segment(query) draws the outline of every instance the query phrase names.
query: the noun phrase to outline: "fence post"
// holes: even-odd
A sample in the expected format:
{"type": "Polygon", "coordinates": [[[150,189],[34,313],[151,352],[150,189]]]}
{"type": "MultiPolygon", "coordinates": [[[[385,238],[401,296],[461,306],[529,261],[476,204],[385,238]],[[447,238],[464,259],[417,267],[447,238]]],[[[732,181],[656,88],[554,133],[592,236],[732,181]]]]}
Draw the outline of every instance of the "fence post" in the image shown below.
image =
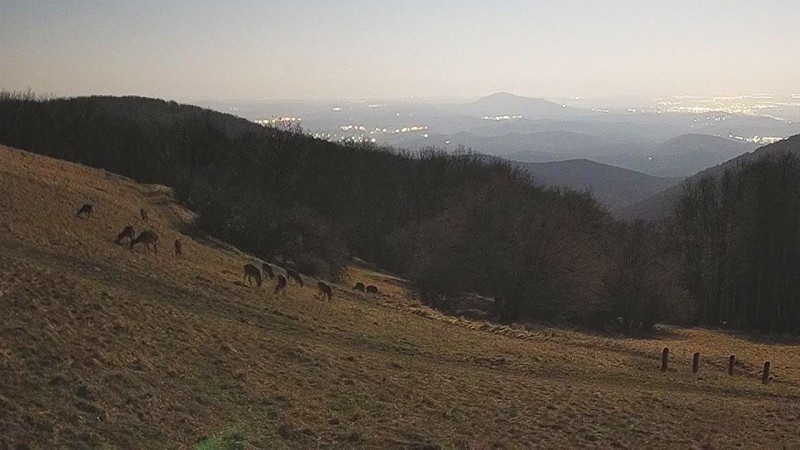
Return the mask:
{"type": "Polygon", "coordinates": [[[700,353],[696,352],[693,356],[693,360],[692,369],[693,373],[697,373],[699,370],[700,357],[700,353]]]}
{"type": "Polygon", "coordinates": [[[764,384],[768,384],[769,380],[770,362],[768,361],[764,363],[764,367],[763,371],[762,382],[764,384]]]}
{"type": "Polygon", "coordinates": [[[669,349],[668,347],[664,347],[662,353],[662,360],[661,371],[663,372],[667,371],[668,361],[669,349]]]}
{"type": "Polygon", "coordinates": [[[731,354],[729,358],[728,375],[731,376],[734,374],[735,360],[735,355],[731,354]]]}

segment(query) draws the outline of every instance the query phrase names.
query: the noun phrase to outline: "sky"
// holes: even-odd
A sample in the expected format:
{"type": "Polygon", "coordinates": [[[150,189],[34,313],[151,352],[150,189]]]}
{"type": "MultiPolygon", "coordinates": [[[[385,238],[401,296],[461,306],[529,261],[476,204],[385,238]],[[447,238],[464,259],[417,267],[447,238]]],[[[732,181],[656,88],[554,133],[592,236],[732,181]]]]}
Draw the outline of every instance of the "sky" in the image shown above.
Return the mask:
{"type": "Polygon", "coordinates": [[[290,100],[349,98],[476,97],[500,91],[535,97],[604,97],[626,95],[800,93],[800,2],[793,0],[656,0],[436,0],[418,1],[306,0],[282,1],[229,0],[225,1],[133,0],[81,1],[0,0],[0,89],[69,96],[93,94],[140,95],[180,100],[290,100]]]}

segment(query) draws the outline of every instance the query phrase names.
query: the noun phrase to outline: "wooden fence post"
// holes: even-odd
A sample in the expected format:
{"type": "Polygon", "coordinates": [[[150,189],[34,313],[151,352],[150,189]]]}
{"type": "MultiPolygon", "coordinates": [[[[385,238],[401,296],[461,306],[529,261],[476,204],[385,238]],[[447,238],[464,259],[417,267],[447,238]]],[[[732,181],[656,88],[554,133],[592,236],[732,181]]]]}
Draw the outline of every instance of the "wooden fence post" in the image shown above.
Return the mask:
{"type": "Polygon", "coordinates": [[[733,355],[730,355],[729,360],[728,372],[729,376],[732,376],[734,374],[735,360],[735,355],[731,354],[733,355]]]}
{"type": "Polygon", "coordinates": [[[693,373],[697,373],[699,370],[700,357],[700,353],[696,352],[693,356],[693,360],[692,369],[693,373]]]}
{"type": "Polygon", "coordinates": [[[763,384],[767,384],[769,381],[770,362],[768,361],[764,363],[764,367],[763,371],[762,382],[763,384]]]}
{"type": "Polygon", "coordinates": [[[667,371],[668,362],[669,348],[665,346],[662,352],[662,360],[661,371],[663,372],[667,371]]]}

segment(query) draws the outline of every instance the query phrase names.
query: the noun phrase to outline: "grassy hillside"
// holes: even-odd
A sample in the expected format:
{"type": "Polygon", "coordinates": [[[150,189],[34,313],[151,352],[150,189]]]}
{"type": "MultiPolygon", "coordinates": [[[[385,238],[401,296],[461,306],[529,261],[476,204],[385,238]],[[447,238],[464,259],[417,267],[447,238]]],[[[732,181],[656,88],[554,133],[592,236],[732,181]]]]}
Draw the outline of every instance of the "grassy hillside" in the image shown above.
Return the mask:
{"type": "Polygon", "coordinates": [[[260,289],[246,287],[241,280],[241,266],[253,259],[224,244],[200,240],[181,234],[192,214],[174,204],[166,187],[138,184],[106,172],[0,147],[0,448],[104,447],[109,448],[212,447],[226,443],[251,448],[306,448],[319,446],[383,448],[604,447],[630,448],[721,447],[795,447],[800,445],[800,347],[793,343],[757,343],[734,334],[670,328],[655,340],[612,339],[547,328],[525,330],[446,317],[418,304],[400,279],[352,267],[330,303],[319,301],[313,288],[291,285],[287,296],[270,296],[271,281],[260,289]],[[158,256],[116,245],[113,239],[126,223],[143,230],[137,211],[144,205],[151,210],[147,226],[159,232],[162,244],[158,256]],[[382,296],[354,294],[345,287],[358,280],[378,285],[382,296]],[[670,346],[674,362],[668,374],[658,371],[661,347],[670,346]],[[758,382],[760,364],[771,359],[774,378],[766,387],[758,382]],[[96,206],[92,219],[76,219],[75,210],[87,200],[96,206]],[[688,366],[693,351],[703,352],[701,373],[693,375],[688,366]],[[724,366],[730,352],[738,357],[737,376],[727,377],[724,366]],[[184,257],[175,259],[169,245],[177,237],[184,241],[184,257]]]}

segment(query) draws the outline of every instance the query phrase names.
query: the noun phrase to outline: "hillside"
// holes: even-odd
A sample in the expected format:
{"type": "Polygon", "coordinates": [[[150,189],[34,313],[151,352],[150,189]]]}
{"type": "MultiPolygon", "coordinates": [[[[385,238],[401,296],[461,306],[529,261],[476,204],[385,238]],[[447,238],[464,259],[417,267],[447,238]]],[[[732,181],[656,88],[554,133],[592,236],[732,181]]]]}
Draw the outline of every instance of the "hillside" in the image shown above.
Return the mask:
{"type": "Polygon", "coordinates": [[[320,302],[313,288],[290,285],[287,296],[270,296],[271,282],[256,290],[241,283],[241,264],[254,260],[227,245],[183,234],[193,214],[173,203],[168,188],[138,184],[109,173],[0,146],[0,387],[0,448],[177,447],[231,443],[249,448],[348,447],[386,448],[601,447],[641,448],[797,446],[800,436],[795,420],[800,414],[800,346],[754,343],[736,335],[697,330],[668,329],[659,340],[617,340],[540,327],[530,331],[446,317],[418,304],[401,279],[350,267],[343,285],[335,287],[333,302],[320,302]],[[143,229],[138,212],[143,205],[151,210],[147,226],[161,235],[159,255],[115,245],[114,238],[125,223],[143,229]],[[377,285],[383,293],[380,297],[353,293],[346,287],[357,280],[377,285]],[[660,348],[670,346],[674,365],[666,375],[658,371],[660,348]],[[767,387],[757,382],[761,362],[773,360],[773,380],[767,387]],[[77,219],[74,210],[88,200],[96,207],[92,219],[77,219]],[[688,366],[693,350],[703,353],[703,369],[695,376],[688,366]],[[728,354],[737,354],[737,376],[729,377],[724,372],[728,354]],[[175,259],[169,244],[177,237],[184,241],[184,257],[175,259]]]}
{"type": "Polygon", "coordinates": [[[662,178],[583,159],[556,162],[534,163],[513,162],[533,175],[536,182],[553,186],[564,186],[577,190],[590,190],[596,198],[613,209],[620,208],[651,196],[680,182],[680,178],[662,178]]]}
{"type": "MultiPolygon", "coordinates": [[[[655,195],[618,210],[614,212],[616,216],[625,219],[639,218],[649,220],[657,220],[669,213],[673,202],[680,194],[682,183],[665,190],[655,195]]],[[[687,179],[688,182],[694,181],[706,175],[721,176],[726,170],[733,169],[739,164],[753,161],[765,153],[774,152],[789,152],[796,153],[800,152],[800,135],[796,135],[785,140],[761,147],[751,152],[743,154],[724,163],[706,169],[687,179]]]]}

